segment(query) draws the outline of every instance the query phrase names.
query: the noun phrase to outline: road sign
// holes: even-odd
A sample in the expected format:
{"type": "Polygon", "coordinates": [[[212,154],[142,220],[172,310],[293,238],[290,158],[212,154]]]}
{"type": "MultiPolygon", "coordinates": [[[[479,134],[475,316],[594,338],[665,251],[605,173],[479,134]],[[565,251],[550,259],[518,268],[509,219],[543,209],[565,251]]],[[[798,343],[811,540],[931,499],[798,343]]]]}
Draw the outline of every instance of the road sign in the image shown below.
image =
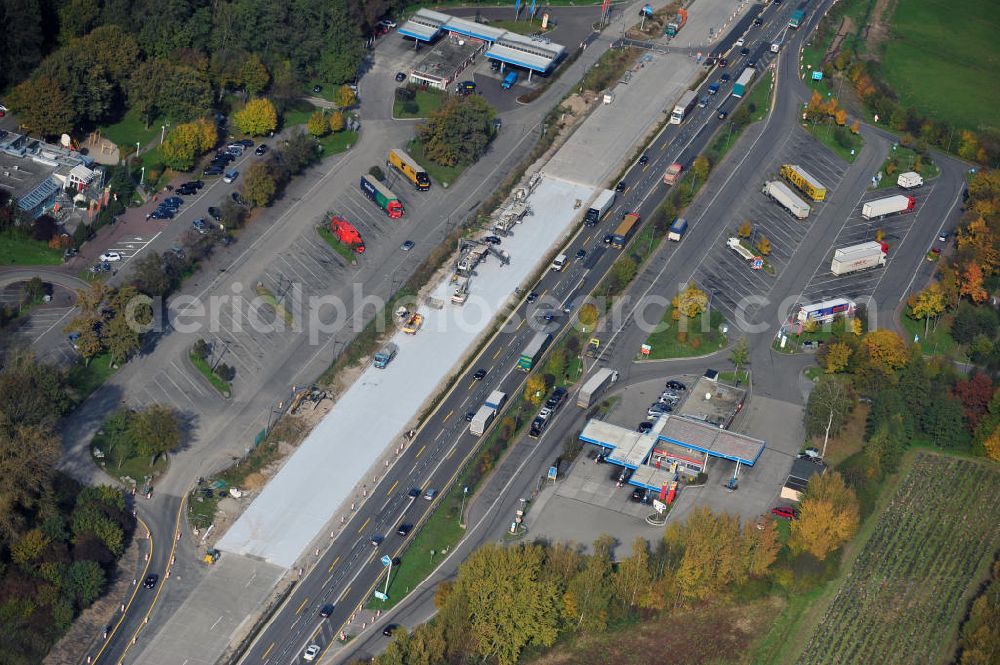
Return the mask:
{"type": "Polygon", "coordinates": [[[823,80],[823,72],[821,71],[813,71],[811,76],[812,80],[816,81],[820,81],[823,80]]]}
{"type": "Polygon", "coordinates": [[[551,466],[548,470],[547,478],[553,481],[557,479],[558,468],[555,466],[551,466]]]}
{"type": "Polygon", "coordinates": [[[388,600],[388,596],[384,593],[380,591],[376,590],[374,593],[374,597],[379,600],[383,601],[387,601],[388,600]]]}
{"type": "Polygon", "coordinates": [[[387,567],[391,565],[392,561],[392,559],[387,555],[383,555],[381,558],[381,562],[384,567],[387,567]]]}
{"type": "Polygon", "coordinates": [[[760,270],[763,266],[763,261],[762,257],[755,257],[752,262],[752,269],[756,270],[760,270]]]}
{"type": "Polygon", "coordinates": [[[641,347],[641,354],[647,356],[650,354],[651,350],[651,345],[646,344],[642,344],[641,347]]]}

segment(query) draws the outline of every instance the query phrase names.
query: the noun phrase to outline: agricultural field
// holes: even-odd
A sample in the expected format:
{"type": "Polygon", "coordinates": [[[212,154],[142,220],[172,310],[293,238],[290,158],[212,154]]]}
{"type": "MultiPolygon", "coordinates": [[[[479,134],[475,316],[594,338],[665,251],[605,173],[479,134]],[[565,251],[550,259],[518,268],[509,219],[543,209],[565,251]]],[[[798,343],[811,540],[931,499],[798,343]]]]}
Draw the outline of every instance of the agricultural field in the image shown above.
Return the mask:
{"type": "Polygon", "coordinates": [[[797,662],[801,665],[840,664],[947,663],[953,654],[957,630],[977,581],[984,576],[1000,544],[1000,467],[980,461],[920,452],[879,520],[797,662]]]}
{"type": "Polygon", "coordinates": [[[995,79],[995,73],[1000,66],[1000,48],[996,36],[1000,26],[1000,13],[994,0],[955,0],[946,4],[936,0],[907,0],[897,3],[891,19],[891,37],[885,41],[881,59],[885,78],[897,93],[903,106],[912,106],[940,120],[977,131],[997,127],[996,109],[1000,106],[1000,86],[986,83],[995,79]]]}

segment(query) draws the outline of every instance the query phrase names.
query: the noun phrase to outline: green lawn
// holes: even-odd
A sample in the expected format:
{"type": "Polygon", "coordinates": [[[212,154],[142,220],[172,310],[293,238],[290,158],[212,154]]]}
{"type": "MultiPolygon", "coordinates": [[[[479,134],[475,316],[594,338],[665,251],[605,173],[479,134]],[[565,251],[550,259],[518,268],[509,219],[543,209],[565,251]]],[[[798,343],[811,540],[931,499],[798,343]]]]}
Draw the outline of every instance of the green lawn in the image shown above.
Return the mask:
{"type": "Polygon", "coordinates": [[[827,122],[815,123],[807,123],[802,126],[818,140],[847,162],[852,163],[860,153],[863,146],[863,137],[859,134],[854,134],[846,127],[838,128],[832,120],[827,122]],[[837,139],[838,134],[844,139],[843,143],[837,139]]]}
{"type": "Polygon", "coordinates": [[[284,128],[292,127],[298,125],[304,125],[308,120],[312,113],[319,109],[311,104],[302,100],[297,100],[289,104],[281,116],[281,126],[284,128]]]}
{"type": "Polygon", "coordinates": [[[447,93],[434,89],[416,89],[415,99],[411,102],[394,101],[393,110],[393,116],[398,119],[409,118],[424,118],[441,106],[447,98],[447,93]],[[407,112],[403,107],[410,103],[415,103],[417,108],[414,112],[407,112]]]}
{"type": "Polygon", "coordinates": [[[342,242],[325,226],[320,226],[316,228],[320,235],[327,244],[336,252],[349,264],[353,263],[356,259],[356,255],[354,251],[342,242]]]}
{"type": "Polygon", "coordinates": [[[909,0],[897,4],[892,20],[892,36],[885,44],[882,63],[885,78],[897,93],[902,107],[912,106],[940,120],[975,130],[998,127],[996,109],[1000,107],[1000,85],[996,85],[996,72],[1000,64],[1000,41],[996,38],[1000,28],[1000,13],[994,0],[955,0],[946,4],[938,0],[909,0]]]}
{"type": "Polygon", "coordinates": [[[207,361],[192,354],[188,354],[192,363],[199,371],[220,394],[227,398],[231,396],[231,385],[214,373],[207,361]]]}
{"type": "Polygon", "coordinates": [[[29,238],[17,233],[5,232],[0,235],[0,265],[28,266],[41,265],[57,265],[62,263],[62,250],[49,248],[46,243],[29,238]]]}
{"type": "Polygon", "coordinates": [[[683,342],[677,340],[679,323],[671,318],[672,307],[668,307],[661,322],[663,329],[650,335],[645,343],[653,347],[647,359],[662,359],[698,356],[712,353],[724,347],[727,339],[718,329],[723,320],[722,313],[711,311],[709,330],[703,330],[704,323],[702,314],[687,322],[687,339],[683,342]]]}
{"type": "Polygon", "coordinates": [[[161,133],[162,119],[153,120],[147,130],[139,113],[129,110],[119,122],[100,129],[102,136],[129,152],[134,148],[137,141],[144,147],[161,133]]]}
{"type": "Polygon", "coordinates": [[[321,159],[344,152],[354,145],[357,141],[357,132],[344,130],[339,132],[329,134],[319,139],[318,142],[321,147],[321,159]]]}
{"type": "Polygon", "coordinates": [[[773,78],[773,74],[769,71],[765,76],[760,79],[752,88],[750,92],[745,98],[743,103],[746,104],[751,116],[752,121],[759,121],[764,119],[769,109],[771,85],[773,78]]]}
{"type": "Polygon", "coordinates": [[[406,149],[409,154],[419,164],[424,167],[434,183],[438,185],[447,186],[454,183],[462,173],[466,167],[460,164],[455,166],[442,166],[432,161],[425,156],[422,144],[416,138],[408,144],[406,149]]]}
{"type": "Polygon", "coordinates": [[[923,156],[918,155],[913,149],[898,145],[894,150],[890,148],[890,152],[880,170],[883,176],[878,185],[878,189],[896,188],[898,173],[916,170],[923,177],[925,181],[938,175],[940,170],[931,160],[929,155],[923,156]],[[890,164],[893,168],[892,175],[887,175],[890,164]]]}
{"type": "Polygon", "coordinates": [[[111,359],[109,354],[100,354],[92,359],[89,364],[84,364],[82,359],[69,370],[69,384],[76,394],[74,399],[77,403],[81,402],[103,384],[118,368],[111,368],[111,359]]]}
{"type": "MultiPolygon", "coordinates": [[[[151,465],[151,455],[138,455],[122,460],[120,465],[116,463],[110,463],[107,458],[101,459],[94,457],[94,462],[100,466],[110,477],[115,478],[129,477],[135,480],[140,490],[145,476],[149,475],[155,477],[165,473],[168,467],[168,458],[163,455],[158,456],[156,462],[151,465]]],[[[98,449],[104,450],[103,440],[100,433],[93,438],[91,445],[91,450],[98,449]]]]}
{"type": "Polygon", "coordinates": [[[901,323],[907,334],[907,341],[911,342],[918,337],[923,352],[928,355],[942,355],[964,361],[968,358],[960,347],[949,334],[951,324],[949,319],[939,321],[936,326],[933,320],[928,327],[929,333],[925,335],[925,322],[921,320],[915,320],[904,313],[900,317],[901,323]]]}

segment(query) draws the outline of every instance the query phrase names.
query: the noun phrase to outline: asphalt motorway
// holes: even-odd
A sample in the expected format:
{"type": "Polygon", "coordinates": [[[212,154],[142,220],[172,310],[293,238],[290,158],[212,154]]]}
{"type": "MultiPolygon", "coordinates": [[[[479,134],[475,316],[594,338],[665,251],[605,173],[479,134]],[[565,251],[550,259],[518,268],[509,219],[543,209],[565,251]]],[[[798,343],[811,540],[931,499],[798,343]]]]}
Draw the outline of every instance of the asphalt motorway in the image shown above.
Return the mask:
{"type": "MultiPolygon", "coordinates": [[[[526,375],[513,369],[521,351],[536,332],[542,331],[557,335],[572,319],[561,309],[578,294],[592,292],[620,253],[603,245],[602,238],[627,211],[637,210],[645,220],[659,204],[665,190],[660,181],[665,167],[676,160],[689,164],[708,143],[721,121],[712,106],[696,109],[681,126],[669,125],[648,148],[649,164],[633,166],[623,179],[629,186],[600,226],[584,227],[563,250],[571,257],[580,249],[588,251],[585,259],[572,261],[562,272],[548,271],[532,289],[541,295],[536,303],[521,302],[502,331],[495,336],[469,365],[466,373],[448,392],[404,452],[326,552],[321,555],[241,660],[246,663],[284,663],[296,660],[307,645],[315,643],[327,650],[356,609],[364,606],[384,574],[381,557],[402,555],[407,539],[395,534],[398,523],[422,525],[434,503],[406,495],[411,488],[447,488],[475,448],[476,438],[469,434],[465,414],[478,408],[490,391],[497,389],[516,396],[522,388],[526,375]],[[327,602],[336,606],[330,619],[320,619],[318,611],[327,602]],[[471,375],[479,367],[488,370],[484,381],[475,381],[471,375]],[[378,548],[371,545],[372,536],[382,539],[378,548]],[[551,320],[546,321],[545,312],[552,312],[551,320]]],[[[761,29],[769,40],[785,29],[781,22],[768,21],[761,29]]],[[[731,71],[740,71],[742,60],[730,66],[731,71]]],[[[706,94],[708,78],[700,94],[706,94]]]]}

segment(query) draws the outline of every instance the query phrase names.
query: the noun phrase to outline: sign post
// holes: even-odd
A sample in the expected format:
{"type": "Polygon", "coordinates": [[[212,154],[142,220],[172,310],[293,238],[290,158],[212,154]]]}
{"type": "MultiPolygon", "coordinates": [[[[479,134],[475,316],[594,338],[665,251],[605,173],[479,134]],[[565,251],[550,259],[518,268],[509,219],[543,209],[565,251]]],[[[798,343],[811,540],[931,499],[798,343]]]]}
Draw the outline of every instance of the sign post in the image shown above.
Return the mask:
{"type": "Polygon", "coordinates": [[[377,599],[384,601],[389,599],[387,593],[391,575],[392,559],[389,555],[383,555],[381,558],[382,565],[387,568],[387,572],[385,586],[385,590],[382,592],[375,591],[375,595],[377,599]]]}

